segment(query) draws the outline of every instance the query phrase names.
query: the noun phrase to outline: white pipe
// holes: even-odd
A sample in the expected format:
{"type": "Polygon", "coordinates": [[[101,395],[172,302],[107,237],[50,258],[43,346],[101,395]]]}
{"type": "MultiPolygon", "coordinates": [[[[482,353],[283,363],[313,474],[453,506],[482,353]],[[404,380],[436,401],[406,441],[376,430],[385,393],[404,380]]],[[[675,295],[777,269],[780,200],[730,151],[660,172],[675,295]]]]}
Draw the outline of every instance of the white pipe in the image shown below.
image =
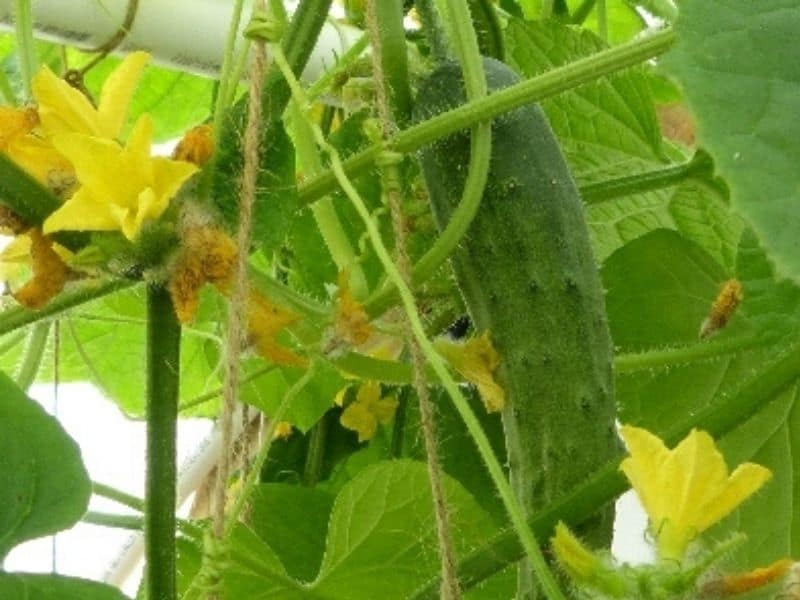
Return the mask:
{"type": "MultiPolygon", "coordinates": [[[[232,0],[138,0],[138,8],[129,32],[117,50],[124,54],[138,49],[148,51],[158,63],[201,75],[215,76],[219,73],[228,29],[234,4],[232,0]]],[[[124,22],[129,0],[31,0],[35,37],[71,46],[85,50],[99,47],[113,37],[124,22]]],[[[313,81],[361,36],[362,30],[329,19],[323,28],[316,47],[303,74],[303,79],[313,81]]],[[[15,0],[0,0],[0,30],[11,31],[14,26],[15,0]]],[[[246,0],[243,12],[242,27],[248,22],[252,0],[246,0]]]]}

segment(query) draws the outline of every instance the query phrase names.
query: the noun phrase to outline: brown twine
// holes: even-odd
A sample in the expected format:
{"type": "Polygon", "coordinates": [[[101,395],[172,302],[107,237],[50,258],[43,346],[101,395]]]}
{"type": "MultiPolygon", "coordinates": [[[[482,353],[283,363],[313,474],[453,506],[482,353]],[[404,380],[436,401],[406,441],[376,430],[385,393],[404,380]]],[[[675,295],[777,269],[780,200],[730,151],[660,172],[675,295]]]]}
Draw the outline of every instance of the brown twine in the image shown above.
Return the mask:
{"type": "MultiPolygon", "coordinates": [[[[246,328],[248,296],[247,265],[252,226],[252,210],[256,189],[260,149],[262,103],[261,99],[264,76],[266,71],[266,49],[264,41],[256,39],[253,46],[254,56],[250,69],[248,111],[243,147],[244,162],[241,182],[239,224],[237,240],[238,253],[234,271],[234,283],[230,298],[228,325],[225,338],[225,355],[223,397],[224,403],[221,419],[222,453],[218,467],[218,476],[214,492],[213,513],[213,532],[215,537],[220,540],[224,537],[227,481],[230,475],[232,459],[233,415],[239,387],[239,358],[246,328]]],[[[255,10],[265,10],[263,0],[257,0],[255,10]]]]}
{"type": "MultiPolygon", "coordinates": [[[[445,600],[458,600],[461,596],[451,532],[450,513],[447,504],[438,452],[438,440],[433,409],[425,376],[425,359],[419,343],[412,334],[407,339],[410,349],[414,374],[413,384],[419,400],[421,423],[427,459],[427,468],[436,521],[436,530],[441,562],[441,580],[440,597],[445,600]]],[[[411,284],[411,265],[407,251],[407,232],[401,205],[402,185],[398,177],[398,166],[403,156],[385,150],[379,160],[383,177],[384,193],[388,201],[395,240],[396,261],[400,275],[406,284],[411,284]]],[[[381,48],[378,24],[373,4],[378,0],[369,0],[366,4],[366,22],[372,44],[372,58],[378,110],[384,137],[390,136],[395,127],[388,101],[381,59],[381,48]]]]}

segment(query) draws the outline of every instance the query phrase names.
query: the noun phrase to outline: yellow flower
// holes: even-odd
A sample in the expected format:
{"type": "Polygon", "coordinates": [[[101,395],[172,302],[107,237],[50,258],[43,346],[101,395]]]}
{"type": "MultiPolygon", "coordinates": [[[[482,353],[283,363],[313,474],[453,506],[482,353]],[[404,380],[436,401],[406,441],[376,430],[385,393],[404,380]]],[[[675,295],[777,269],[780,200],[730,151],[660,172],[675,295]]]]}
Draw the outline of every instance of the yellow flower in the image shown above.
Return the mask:
{"type": "Polygon", "coordinates": [[[73,164],[81,187],[58,209],[47,218],[43,226],[46,233],[63,230],[84,230],[97,231],[120,230],[130,241],[136,237],[145,221],[158,218],[166,209],[171,198],[175,196],[185,181],[198,170],[194,164],[149,156],[153,125],[149,115],[143,115],[136,124],[124,148],[114,141],[75,133],[62,134],[53,138],[54,147],[73,164]]]}
{"type": "Polygon", "coordinates": [[[342,413],[340,421],[343,426],[358,433],[359,443],[372,438],[377,430],[378,424],[388,424],[393,418],[399,402],[393,398],[381,398],[381,391],[379,382],[369,381],[360,386],[355,400],[342,413]]]}
{"type": "Polygon", "coordinates": [[[0,152],[4,153],[15,163],[35,179],[58,195],[67,190],[75,182],[70,163],[56,151],[49,142],[38,135],[36,131],[39,125],[39,119],[36,110],[30,107],[22,108],[0,107],[0,152]]]}
{"type": "Polygon", "coordinates": [[[54,74],[48,67],[43,67],[32,80],[33,94],[37,101],[42,128],[47,137],[67,133],[78,133],[108,139],[118,138],[125,123],[131,99],[142,72],[150,57],[147,53],[139,51],[129,54],[104,82],[96,109],[85,95],[54,74]]]}
{"type": "Polygon", "coordinates": [[[740,465],[729,475],[727,466],[712,437],[706,432],[694,430],[672,450],[668,449],[660,439],[646,430],[630,426],[622,426],[621,432],[631,454],[620,466],[636,491],[649,517],[651,531],[656,538],[660,558],[679,560],[684,556],[688,544],[699,534],[722,519],[762,486],[771,476],[771,471],[751,462],[740,465]]]}
{"type": "Polygon", "coordinates": [[[438,352],[465,378],[476,386],[488,412],[494,412],[502,410],[505,404],[505,393],[503,389],[494,378],[494,372],[499,364],[500,358],[490,339],[488,331],[484,331],[481,335],[462,343],[450,341],[444,338],[437,339],[434,344],[438,352]]]}

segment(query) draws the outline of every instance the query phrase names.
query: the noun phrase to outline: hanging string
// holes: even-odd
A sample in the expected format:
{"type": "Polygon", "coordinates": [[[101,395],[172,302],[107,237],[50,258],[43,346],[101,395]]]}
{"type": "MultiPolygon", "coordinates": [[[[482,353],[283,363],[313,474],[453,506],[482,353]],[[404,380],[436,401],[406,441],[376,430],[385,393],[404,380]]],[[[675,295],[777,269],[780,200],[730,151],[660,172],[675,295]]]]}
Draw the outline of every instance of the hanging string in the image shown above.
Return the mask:
{"type": "MultiPolygon", "coordinates": [[[[238,255],[234,270],[234,279],[229,306],[228,324],[225,339],[223,401],[221,420],[222,449],[212,503],[212,530],[213,536],[209,535],[204,545],[204,567],[206,574],[205,587],[211,597],[218,597],[221,587],[221,566],[226,562],[227,550],[224,540],[225,534],[226,491],[231,469],[233,446],[233,421],[239,386],[239,359],[246,329],[248,295],[247,266],[252,226],[252,209],[255,198],[260,151],[263,80],[266,72],[266,48],[263,39],[255,38],[253,45],[254,54],[249,73],[249,89],[247,123],[244,135],[243,149],[244,161],[240,192],[239,221],[237,240],[238,255]]],[[[254,6],[254,18],[265,13],[264,0],[257,0],[254,6]]]]}
{"type": "MultiPolygon", "coordinates": [[[[414,373],[413,385],[419,399],[420,419],[426,452],[428,474],[435,514],[436,530],[441,562],[441,582],[440,597],[444,600],[456,600],[461,597],[451,531],[450,516],[443,485],[442,471],[438,454],[438,441],[433,410],[425,375],[425,358],[417,339],[412,335],[407,335],[414,373]]],[[[407,251],[407,231],[401,204],[403,189],[399,166],[403,159],[402,154],[386,149],[379,154],[375,163],[380,167],[384,195],[388,201],[395,240],[395,261],[403,281],[410,286],[412,266],[407,251]]],[[[393,133],[395,126],[388,100],[382,65],[379,26],[375,14],[374,3],[381,0],[369,0],[366,6],[366,21],[372,43],[373,78],[376,84],[376,94],[382,136],[386,138],[393,133]]]]}

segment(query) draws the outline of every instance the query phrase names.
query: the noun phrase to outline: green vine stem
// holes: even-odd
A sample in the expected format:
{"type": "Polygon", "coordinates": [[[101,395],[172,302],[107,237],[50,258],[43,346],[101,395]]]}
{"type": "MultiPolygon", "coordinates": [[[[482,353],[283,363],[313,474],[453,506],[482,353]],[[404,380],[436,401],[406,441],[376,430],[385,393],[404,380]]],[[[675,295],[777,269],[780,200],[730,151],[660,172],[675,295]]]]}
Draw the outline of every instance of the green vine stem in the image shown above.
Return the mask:
{"type": "MultiPolygon", "coordinates": [[[[332,169],[345,193],[353,204],[363,221],[374,249],[385,270],[397,287],[414,335],[418,341],[425,357],[438,376],[451,398],[477,447],[510,517],[512,525],[519,537],[527,555],[532,561],[547,593],[550,598],[559,599],[563,597],[549,570],[533,535],[525,519],[521,508],[492,449],[491,445],[469,404],[425,333],[412,292],[404,283],[384,244],[376,225],[363,201],[345,173],[336,149],[327,143],[319,127],[311,123],[317,143],[329,154],[332,169]]],[[[296,100],[303,106],[307,106],[307,101],[300,86],[280,48],[275,47],[273,53],[274,60],[284,75],[296,100]]]]}
{"type": "Polygon", "coordinates": [[[147,444],[145,494],[145,587],[149,600],[174,600],[176,596],[175,506],[176,502],[176,428],[180,366],[180,340],[181,332],[168,291],[164,287],[151,285],[147,289],[147,322],[146,401],[147,444]]]}
{"type": "MultiPolygon", "coordinates": [[[[404,153],[414,152],[425,145],[482,121],[486,121],[520,106],[544,99],[607,75],[630,67],[662,54],[671,48],[677,37],[669,27],[651,34],[597,53],[533,78],[503,89],[401,131],[389,143],[394,150],[404,153]]],[[[338,186],[335,174],[331,171],[303,184],[298,190],[300,204],[307,204],[335,190],[338,186]]],[[[343,161],[343,172],[351,178],[368,171],[383,148],[383,144],[376,144],[343,161]]]]}
{"type": "MultiPolygon", "coordinates": [[[[221,131],[225,114],[230,107],[233,96],[231,89],[235,90],[238,81],[234,79],[236,62],[234,58],[234,53],[240,25],[244,2],[243,0],[234,0],[233,10],[225,45],[219,80],[219,84],[213,117],[213,131],[214,139],[219,140],[221,136],[221,131]]],[[[246,44],[246,40],[243,40],[242,44],[246,44]]]]}
{"type": "Polygon", "coordinates": [[[115,279],[103,281],[93,281],[81,284],[74,289],[58,296],[41,309],[37,310],[28,309],[21,306],[16,306],[3,310],[0,314],[0,335],[3,335],[46,318],[52,317],[74,307],[100,298],[115,292],[131,287],[137,283],[136,281],[115,279]]]}
{"type": "Polygon", "coordinates": [[[364,34],[344,53],[339,57],[333,68],[327,70],[308,88],[307,93],[309,100],[316,100],[321,94],[335,86],[335,81],[347,71],[360,56],[369,45],[369,36],[364,34]]]}
{"type": "Polygon", "coordinates": [[[26,102],[33,98],[31,87],[32,79],[38,67],[33,31],[33,23],[31,7],[31,0],[17,0],[15,17],[16,23],[16,35],[20,72],[26,102]]]}
{"type": "Polygon", "coordinates": [[[134,510],[141,512],[145,510],[145,504],[143,500],[132,495],[105,484],[92,481],[92,494],[111,500],[134,510]]]}
{"type": "MultiPolygon", "coordinates": [[[[674,446],[694,428],[705,430],[717,439],[723,438],[764,408],[765,399],[773,398],[796,382],[800,369],[800,343],[789,349],[774,361],[761,367],[733,393],[719,397],[716,401],[696,413],[684,422],[661,435],[668,446],[674,446]]],[[[529,520],[531,528],[541,539],[550,536],[556,523],[561,520],[571,525],[577,525],[595,513],[598,508],[611,501],[629,487],[619,470],[620,459],[609,463],[574,491],[540,511],[529,520]]],[[[469,589],[522,558],[524,554],[515,532],[509,529],[499,533],[485,545],[469,553],[459,564],[459,576],[464,589],[469,589]]],[[[409,600],[433,600],[438,597],[438,578],[434,578],[418,590],[409,600]]]]}
{"type": "Polygon", "coordinates": [[[598,35],[603,41],[608,42],[608,29],[606,0],[597,0],[596,5],[598,28],[598,35]]]}
{"type": "Polygon", "coordinates": [[[574,12],[571,18],[571,21],[573,24],[580,25],[584,22],[593,9],[595,5],[597,0],[584,0],[581,4],[574,12]]]}
{"type": "Polygon", "coordinates": [[[25,350],[15,378],[17,384],[23,391],[27,391],[34,382],[40,367],[47,344],[50,331],[50,321],[42,321],[35,324],[28,335],[25,350]]]}
{"type": "Polygon", "coordinates": [[[707,169],[707,161],[700,159],[693,159],[687,162],[623,177],[616,178],[585,185],[579,188],[580,195],[586,204],[596,204],[617,198],[666,188],[675,185],[699,175],[707,169]]]}
{"type": "MultiPolygon", "coordinates": [[[[322,198],[311,206],[312,214],[322,237],[338,271],[345,271],[349,274],[351,290],[357,299],[364,299],[369,291],[365,275],[339,217],[332,199],[327,196],[322,198]]],[[[295,102],[290,102],[289,109],[296,152],[304,172],[310,176],[315,176],[324,171],[323,162],[308,126],[295,102]]]]}

